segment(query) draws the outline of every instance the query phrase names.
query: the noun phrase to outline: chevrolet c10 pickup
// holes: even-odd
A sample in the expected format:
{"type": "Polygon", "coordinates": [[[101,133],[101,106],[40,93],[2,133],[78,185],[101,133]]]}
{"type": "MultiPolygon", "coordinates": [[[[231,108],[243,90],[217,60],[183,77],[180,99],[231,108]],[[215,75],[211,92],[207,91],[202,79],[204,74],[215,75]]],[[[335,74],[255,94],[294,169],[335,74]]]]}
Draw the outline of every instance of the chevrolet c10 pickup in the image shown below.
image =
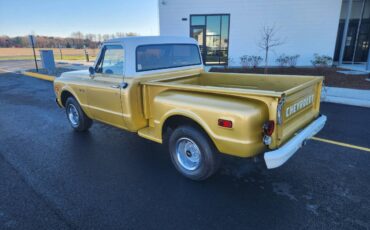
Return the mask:
{"type": "Polygon", "coordinates": [[[136,133],[140,136],[156,142],[168,145],[170,155],[175,168],[183,175],[194,180],[203,180],[215,173],[220,164],[220,153],[245,158],[262,157],[268,169],[281,166],[310,138],[322,129],[326,121],[326,116],[320,114],[320,96],[323,78],[315,76],[298,76],[251,74],[217,73],[205,72],[199,47],[194,39],[185,37],[130,37],[110,40],[103,43],[94,65],[87,70],[66,72],[54,81],[54,88],[57,104],[65,109],[68,120],[73,129],[79,132],[89,130],[94,120],[136,133]]]}

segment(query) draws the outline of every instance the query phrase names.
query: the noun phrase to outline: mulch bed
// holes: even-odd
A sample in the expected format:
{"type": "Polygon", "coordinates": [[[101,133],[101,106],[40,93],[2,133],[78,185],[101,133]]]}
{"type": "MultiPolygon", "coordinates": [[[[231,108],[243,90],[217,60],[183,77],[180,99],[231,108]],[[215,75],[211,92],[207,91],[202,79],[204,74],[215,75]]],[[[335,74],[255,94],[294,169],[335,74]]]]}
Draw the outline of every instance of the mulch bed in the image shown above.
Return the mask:
{"type": "MultiPolygon", "coordinates": [[[[342,71],[347,69],[331,67],[311,68],[305,67],[286,67],[284,68],[278,67],[274,68],[268,68],[268,74],[298,75],[299,75],[325,76],[325,84],[326,86],[347,88],[362,89],[370,90],[370,81],[367,81],[366,78],[370,78],[370,74],[355,75],[339,73],[336,71],[342,71]]],[[[263,74],[265,69],[261,68],[231,68],[215,67],[210,70],[210,72],[218,72],[241,73],[254,73],[263,74]]]]}

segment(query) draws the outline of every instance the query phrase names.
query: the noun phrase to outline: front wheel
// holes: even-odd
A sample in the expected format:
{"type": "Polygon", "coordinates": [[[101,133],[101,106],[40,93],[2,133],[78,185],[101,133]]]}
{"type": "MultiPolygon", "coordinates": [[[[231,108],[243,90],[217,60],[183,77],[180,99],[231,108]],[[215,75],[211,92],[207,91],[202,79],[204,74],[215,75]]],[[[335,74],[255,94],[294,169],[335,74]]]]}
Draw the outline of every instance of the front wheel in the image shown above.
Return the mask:
{"type": "Polygon", "coordinates": [[[69,97],[66,102],[65,106],[66,112],[67,117],[70,124],[74,130],[79,132],[86,131],[90,128],[92,124],[92,120],[84,113],[76,99],[72,97],[69,97]]]}
{"type": "Polygon", "coordinates": [[[211,141],[205,133],[194,127],[190,126],[182,126],[175,129],[171,134],[169,138],[169,149],[172,161],[177,170],[183,175],[188,178],[199,181],[204,180],[211,176],[217,171],[219,163],[217,152],[211,141]]]}

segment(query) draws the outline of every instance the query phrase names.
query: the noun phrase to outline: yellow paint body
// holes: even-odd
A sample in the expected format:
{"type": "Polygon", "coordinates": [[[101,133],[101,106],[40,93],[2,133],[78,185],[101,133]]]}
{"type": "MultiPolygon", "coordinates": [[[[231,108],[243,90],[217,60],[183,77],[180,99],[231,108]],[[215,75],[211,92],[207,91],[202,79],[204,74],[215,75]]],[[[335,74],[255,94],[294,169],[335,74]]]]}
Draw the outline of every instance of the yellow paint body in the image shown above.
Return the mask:
{"type": "Polygon", "coordinates": [[[306,126],[319,115],[320,97],[323,77],[312,76],[259,75],[255,74],[213,73],[204,72],[202,68],[191,68],[183,70],[173,70],[169,69],[160,73],[137,76],[114,77],[107,75],[96,75],[93,79],[87,71],[77,71],[66,73],[54,81],[54,86],[58,103],[63,106],[65,94],[70,94],[75,97],[86,114],[91,118],[116,127],[137,133],[143,137],[162,144],[163,138],[163,126],[168,119],[174,116],[183,116],[191,119],[203,128],[220,152],[241,157],[251,157],[262,153],[269,149],[275,149],[293,137],[295,133],[306,126]],[[262,140],[263,136],[262,125],[269,120],[275,121],[275,130],[272,135],[272,143],[268,146],[264,145],[262,140]],[[279,101],[284,94],[287,99],[282,109],[282,124],[277,125],[277,110],[279,101]],[[218,126],[218,119],[224,119],[233,121],[233,127],[229,129],[218,126]],[[128,84],[127,88],[113,88],[112,86],[124,82],[128,84]],[[312,99],[312,103],[306,104],[311,101],[304,98],[312,99]],[[290,112],[286,113],[288,106],[290,112]]]}

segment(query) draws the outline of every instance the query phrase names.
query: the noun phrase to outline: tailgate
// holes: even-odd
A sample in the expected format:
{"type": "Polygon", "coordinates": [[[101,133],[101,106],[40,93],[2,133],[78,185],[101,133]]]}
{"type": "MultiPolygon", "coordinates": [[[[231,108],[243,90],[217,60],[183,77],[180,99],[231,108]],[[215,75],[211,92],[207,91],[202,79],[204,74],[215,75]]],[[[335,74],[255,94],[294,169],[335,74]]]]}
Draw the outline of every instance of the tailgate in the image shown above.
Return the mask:
{"type": "Polygon", "coordinates": [[[308,82],[300,86],[286,92],[285,102],[282,108],[282,123],[278,127],[278,140],[277,144],[280,145],[284,143],[292,137],[297,132],[306,126],[319,115],[320,100],[322,83],[322,78],[316,77],[308,82]]]}

